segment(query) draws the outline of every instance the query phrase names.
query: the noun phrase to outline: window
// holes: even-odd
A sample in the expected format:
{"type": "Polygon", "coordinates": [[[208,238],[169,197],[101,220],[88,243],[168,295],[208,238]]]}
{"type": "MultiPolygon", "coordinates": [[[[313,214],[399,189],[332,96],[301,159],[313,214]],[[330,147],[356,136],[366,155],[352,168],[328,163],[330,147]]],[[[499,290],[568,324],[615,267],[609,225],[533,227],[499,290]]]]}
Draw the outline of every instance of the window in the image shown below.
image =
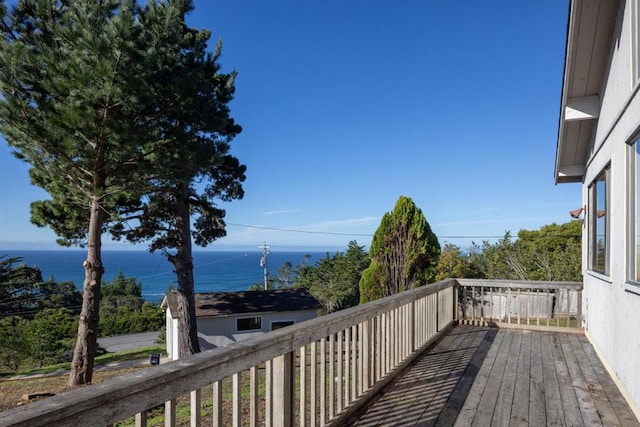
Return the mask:
{"type": "Polygon", "coordinates": [[[640,139],[639,139],[629,146],[628,161],[628,194],[627,198],[628,202],[628,249],[627,270],[628,280],[640,284],[640,139]]]}
{"type": "Polygon", "coordinates": [[[640,79],[640,0],[635,0],[631,2],[631,40],[632,74],[632,86],[636,85],[640,79]]]}
{"type": "Polygon", "coordinates": [[[595,272],[607,275],[609,274],[609,223],[608,219],[609,215],[608,208],[608,185],[610,168],[608,165],[603,172],[595,179],[589,187],[589,269],[595,272]]]}
{"type": "Polygon", "coordinates": [[[237,318],[237,331],[241,331],[260,330],[262,329],[262,317],[250,317],[248,318],[237,318]]]}
{"type": "Polygon", "coordinates": [[[292,325],[296,322],[292,321],[275,321],[271,322],[271,331],[286,327],[287,326],[292,325]]]}

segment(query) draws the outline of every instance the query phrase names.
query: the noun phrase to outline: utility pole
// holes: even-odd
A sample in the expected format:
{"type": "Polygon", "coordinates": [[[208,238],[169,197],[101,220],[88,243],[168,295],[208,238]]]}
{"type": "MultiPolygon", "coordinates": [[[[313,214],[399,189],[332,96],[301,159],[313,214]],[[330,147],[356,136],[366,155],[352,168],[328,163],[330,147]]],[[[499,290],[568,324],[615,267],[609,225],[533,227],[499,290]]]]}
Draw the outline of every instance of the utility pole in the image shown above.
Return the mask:
{"type": "Polygon", "coordinates": [[[263,245],[259,245],[258,247],[262,249],[263,249],[263,253],[262,257],[260,261],[260,265],[263,269],[264,275],[264,289],[268,291],[268,277],[267,264],[268,256],[270,253],[270,246],[265,243],[264,241],[263,245]]]}

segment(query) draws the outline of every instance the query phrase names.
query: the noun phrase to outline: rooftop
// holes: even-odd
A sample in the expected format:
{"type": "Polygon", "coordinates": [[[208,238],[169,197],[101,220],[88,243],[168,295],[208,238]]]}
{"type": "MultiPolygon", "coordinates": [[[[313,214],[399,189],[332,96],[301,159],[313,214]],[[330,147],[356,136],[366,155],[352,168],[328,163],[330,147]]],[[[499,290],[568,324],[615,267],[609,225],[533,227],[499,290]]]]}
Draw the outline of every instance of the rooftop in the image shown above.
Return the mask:
{"type": "MultiPolygon", "coordinates": [[[[235,314],[292,311],[318,309],[323,306],[305,289],[279,289],[275,290],[268,290],[233,292],[195,293],[196,317],[207,317],[226,316],[235,314]]],[[[167,301],[172,314],[177,312],[177,294],[173,292],[168,294],[163,304],[166,308],[167,301]]]]}

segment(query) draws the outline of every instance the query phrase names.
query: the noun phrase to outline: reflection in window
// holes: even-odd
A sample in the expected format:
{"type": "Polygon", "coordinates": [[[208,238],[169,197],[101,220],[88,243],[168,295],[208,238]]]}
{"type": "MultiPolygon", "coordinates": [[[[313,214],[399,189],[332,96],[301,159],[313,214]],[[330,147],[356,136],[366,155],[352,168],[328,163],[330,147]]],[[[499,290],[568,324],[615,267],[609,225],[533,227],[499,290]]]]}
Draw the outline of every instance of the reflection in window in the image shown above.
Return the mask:
{"type": "Polygon", "coordinates": [[[629,159],[629,192],[628,196],[629,204],[629,234],[630,238],[629,245],[628,272],[628,279],[634,282],[640,283],[640,208],[639,204],[640,200],[640,141],[637,141],[630,146],[629,159]]]}
{"type": "Polygon", "coordinates": [[[259,330],[262,329],[261,323],[262,317],[250,317],[248,318],[241,318],[237,319],[237,331],[259,330]]]}
{"type": "Polygon", "coordinates": [[[294,321],[275,321],[271,323],[271,331],[283,328],[294,324],[294,321]]]}
{"type": "Polygon", "coordinates": [[[608,205],[607,201],[609,168],[606,168],[594,181],[589,188],[590,204],[589,214],[590,221],[589,268],[593,271],[604,274],[608,274],[609,270],[609,264],[608,255],[609,251],[608,236],[608,217],[607,213],[608,205]]]}

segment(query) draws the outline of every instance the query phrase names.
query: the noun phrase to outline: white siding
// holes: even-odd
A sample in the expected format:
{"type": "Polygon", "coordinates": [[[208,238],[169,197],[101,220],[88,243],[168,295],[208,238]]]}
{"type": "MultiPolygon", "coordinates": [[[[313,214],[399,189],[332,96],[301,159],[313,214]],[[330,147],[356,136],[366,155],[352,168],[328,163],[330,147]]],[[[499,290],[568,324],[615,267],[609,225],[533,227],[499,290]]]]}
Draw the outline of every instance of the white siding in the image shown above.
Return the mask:
{"type": "MultiPolygon", "coordinates": [[[[584,271],[583,312],[585,316],[585,328],[589,337],[623,390],[627,395],[637,415],[640,404],[640,370],[636,359],[640,356],[640,334],[637,329],[640,324],[640,295],[628,292],[626,283],[627,239],[633,239],[627,229],[627,174],[626,169],[627,143],[640,128],[640,98],[632,85],[631,66],[631,37],[630,2],[622,1],[611,49],[611,64],[602,93],[602,108],[595,136],[595,147],[602,147],[593,151],[589,161],[582,193],[584,204],[588,205],[587,187],[607,164],[611,165],[609,200],[610,242],[610,275],[606,277],[584,271]],[[620,26],[621,17],[625,22],[620,26]]],[[[583,266],[587,266],[587,233],[583,241],[583,266]]]]}
{"type": "MultiPolygon", "coordinates": [[[[296,324],[303,321],[312,319],[316,317],[316,309],[290,311],[259,313],[246,313],[234,315],[208,318],[198,318],[197,322],[199,342],[202,351],[240,341],[271,331],[271,323],[279,321],[294,321],[296,324]],[[237,331],[235,319],[262,316],[262,329],[251,331],[237,331]]],[[[178,341],[178,324],[177,319],[173,318],[170,309],[166,309],[166,337],[167,355],[172,360],[179,360],[178,341]]]]}
{"type": "Polygon", "coordinates": [[[178,324],[177,319],[173,318],[171,313],[169,309],[166,309],[166,346],[167,356],[172,360],[176,360],[179,358],[178,341],[178,324]]]}
{"type": "Polygon", "coordinates": [[[296,323],[311,319],[316,317],[316,309],[304,310],[266,313],[249,313],[227,316],[222,316],[211,318],[198,318],[198,332],[201,348],[203,350],[226,345],[230,343],[244,340],[269,331],[271,330],[271,322],[280,321],[288,321],[292,320],[296,323]],[[256,317],[258,316],[262,317],[262,330],[246,331],[237,331],[236,326],[236,322],[237,318],[256,317]]]}

